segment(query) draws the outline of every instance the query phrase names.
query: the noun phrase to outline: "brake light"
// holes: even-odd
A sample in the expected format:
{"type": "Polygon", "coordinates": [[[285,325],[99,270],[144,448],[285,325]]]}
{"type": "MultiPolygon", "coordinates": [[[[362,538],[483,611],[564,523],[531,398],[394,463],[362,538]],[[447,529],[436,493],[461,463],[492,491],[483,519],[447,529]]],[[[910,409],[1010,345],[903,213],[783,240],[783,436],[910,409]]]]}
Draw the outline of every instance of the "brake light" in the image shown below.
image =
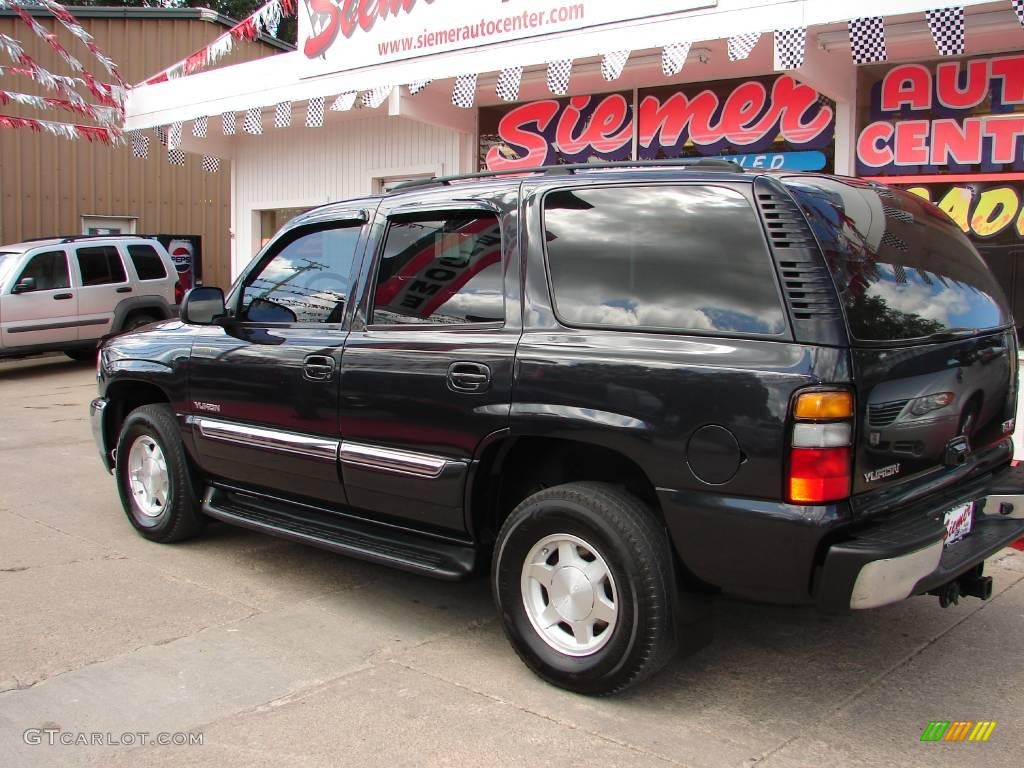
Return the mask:
{"type": "Polygon", "coordinates": [[[181,305],[184,297],[185,291],[180,279],[176,281],[174,288],[175,302],[177,305],[181,305]]]}
{"type": "Polygon", "coordinates": [[[794,421],[791,432],[787,486],[787,497],[790,502],[800,504],[820,504],[849,497],[851,489],[851,470],[854,405],[852,393],[845,391],[817,391],[798,394],[793,407],[794,421]]]}

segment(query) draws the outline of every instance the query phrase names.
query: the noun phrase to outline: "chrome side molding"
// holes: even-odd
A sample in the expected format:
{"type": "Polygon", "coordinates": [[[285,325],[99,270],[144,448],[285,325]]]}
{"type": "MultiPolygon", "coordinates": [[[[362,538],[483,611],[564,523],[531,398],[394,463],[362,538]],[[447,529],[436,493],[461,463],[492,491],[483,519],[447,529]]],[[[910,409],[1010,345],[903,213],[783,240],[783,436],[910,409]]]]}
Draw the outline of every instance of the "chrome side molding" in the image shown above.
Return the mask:
{"type": "Polygon", "coordinates": [[[344,464],[391,473],[432,479],[440,476],[449,460],[440,456],[353,442],[345,440],[341,442],[340,459],[344,464]]]}
{"type": "Polygon", "coordinates": [[[304,456],[322,461],[333,462],[337,459],[340,441],[280,430],[256,427],[207,418],[195,418],[193,421],[202,436],[208,439],[272,451],[304,456]]]}

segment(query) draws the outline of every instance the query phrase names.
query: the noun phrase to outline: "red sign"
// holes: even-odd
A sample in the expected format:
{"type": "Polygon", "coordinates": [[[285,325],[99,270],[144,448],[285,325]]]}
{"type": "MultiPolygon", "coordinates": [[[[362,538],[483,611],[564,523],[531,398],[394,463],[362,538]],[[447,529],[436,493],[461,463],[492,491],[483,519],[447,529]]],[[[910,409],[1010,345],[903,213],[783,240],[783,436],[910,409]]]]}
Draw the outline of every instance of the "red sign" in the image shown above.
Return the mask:
{"type": "Polygon", "coordinates": [[[988,173],[1024,170],[1024,154],[1021,149],[1024,136],[1024,55],[1013,55],[963,62],[943,62],[932,68],[918,64],[901,65],[888,71],[872,90],[872,121],[861,130],[857,143],[858,174],[869,176],[930,175],[942,171],[988,173]]]}
{"type": "Polygon", "coordinates": [[[487,142],[481,159],[490,170],[511,170],[556,163],[632,158],[635,127],[638,144],[637,154],[642,160],[685,156],[798,151],[831,147],[834,130],[834,109],[813,89],[787,76],[721,84],[692,93],[677,86],[639,91],[636,126],[630,93],[551,99],[516,106],[503,112],[492,135],[487,125],[497,108],[481,109],[481,138],[487,142]]]}

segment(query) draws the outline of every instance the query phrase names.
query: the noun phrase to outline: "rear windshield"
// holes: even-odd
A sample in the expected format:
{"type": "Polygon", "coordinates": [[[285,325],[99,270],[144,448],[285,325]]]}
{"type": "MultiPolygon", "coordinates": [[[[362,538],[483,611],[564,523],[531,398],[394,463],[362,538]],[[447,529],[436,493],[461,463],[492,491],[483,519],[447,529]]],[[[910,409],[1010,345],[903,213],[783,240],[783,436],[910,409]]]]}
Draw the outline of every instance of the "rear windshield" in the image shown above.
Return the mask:
{"type": "Polygon", "coordinates": [[[845,307],[852,336],[861,341],[892,341],[920,339],[938,334],[975,331],[1008,325],[1012,319],[1004,296],[992,273],[962,231],[940,209],[907,192],[858,181],[823,177],[789,177],[784,179],[807,217],[823,251],[845,307]]]}

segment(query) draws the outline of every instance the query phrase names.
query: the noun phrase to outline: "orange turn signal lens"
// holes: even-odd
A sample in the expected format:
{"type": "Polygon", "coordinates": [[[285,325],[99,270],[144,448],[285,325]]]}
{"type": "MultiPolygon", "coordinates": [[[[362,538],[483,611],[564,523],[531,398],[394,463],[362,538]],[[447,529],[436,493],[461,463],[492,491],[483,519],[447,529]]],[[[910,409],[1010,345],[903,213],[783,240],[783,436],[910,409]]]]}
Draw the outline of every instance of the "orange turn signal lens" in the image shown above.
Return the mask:
{"type": "Polygon", "coordinates": [[[852,418],[854,414],[854,409],[852,393],[843,391],[827,391],[825,392],[811,392],[800,394],[797,398],[794,410],[794,416],[798,419],[843,419],[852,418]]]}

